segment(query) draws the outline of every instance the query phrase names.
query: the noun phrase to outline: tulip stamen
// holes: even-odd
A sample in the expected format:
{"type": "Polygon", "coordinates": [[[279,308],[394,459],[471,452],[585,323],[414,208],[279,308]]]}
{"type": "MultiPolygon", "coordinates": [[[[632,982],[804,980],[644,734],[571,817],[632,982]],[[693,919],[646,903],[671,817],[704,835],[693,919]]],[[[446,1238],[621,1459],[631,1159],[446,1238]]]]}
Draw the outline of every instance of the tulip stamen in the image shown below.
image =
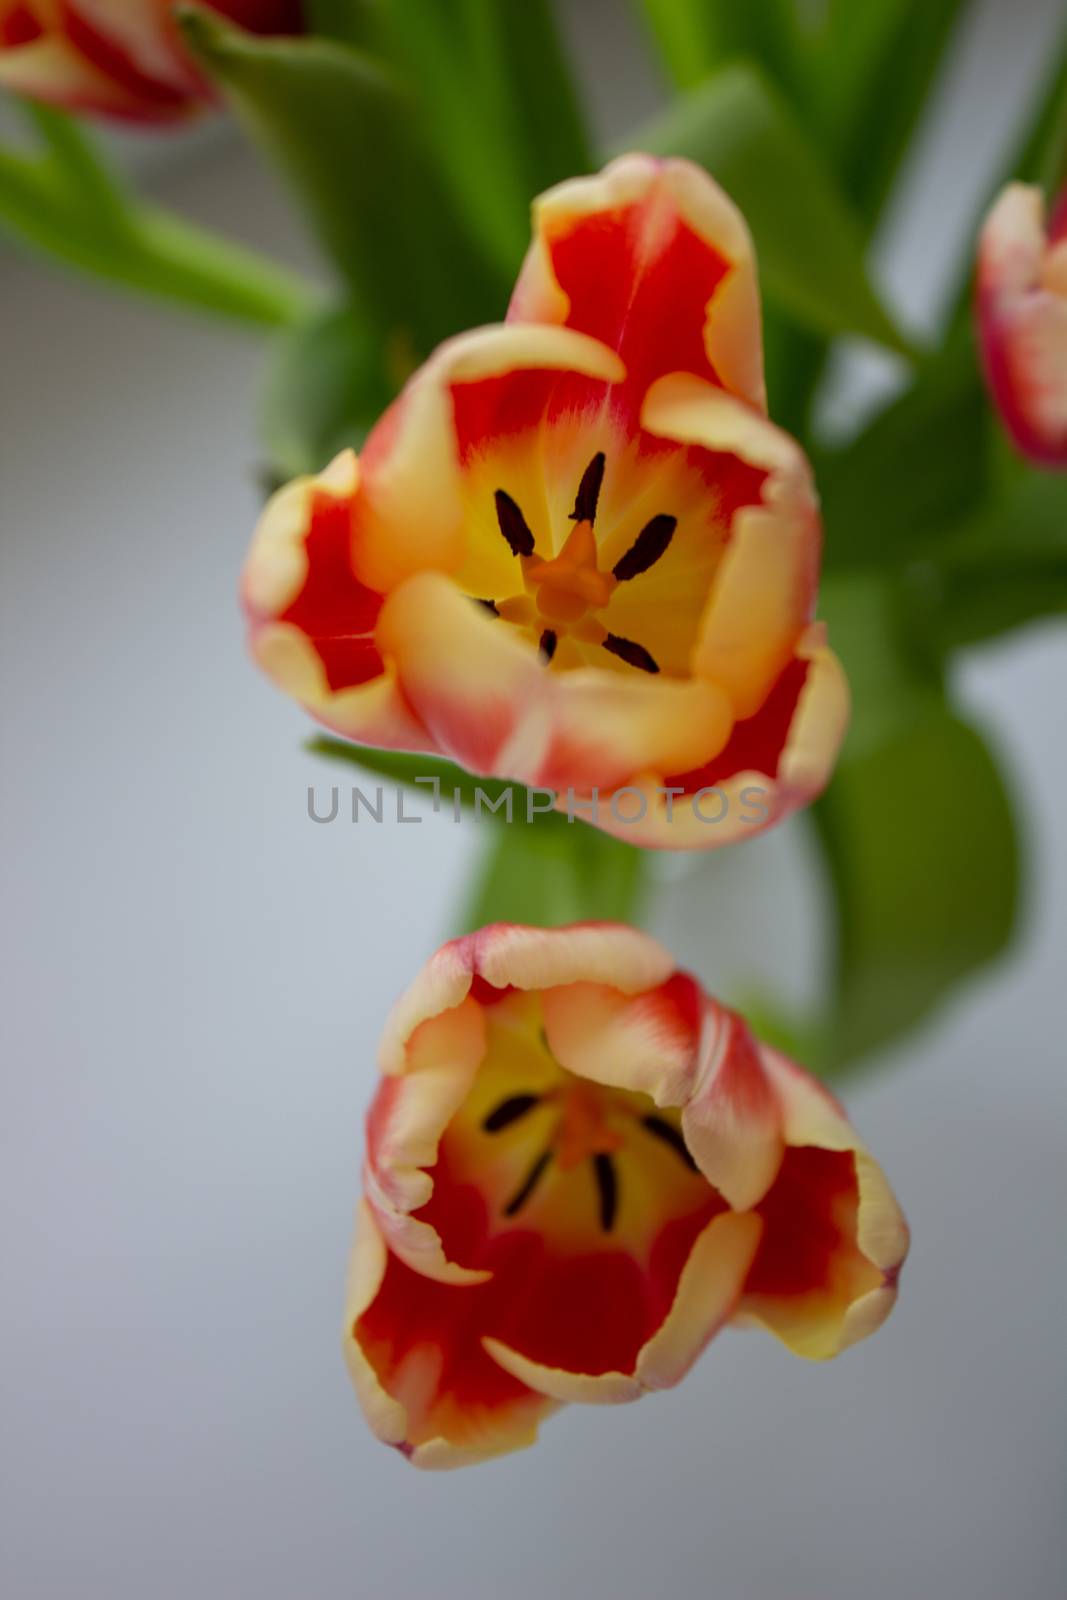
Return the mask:
{"type": "Polygon", "coordinates": [[[529,1200],[544,1174],[552,1158],[552,1150],[546,1150],[537,1159],[517,1191],[504,1208],[504,1215],[510,1218],[516,1215],[529,1200]]]}
{"type": "Polygon", "coordinates": [[[485,1118],[482,1125],[485,1132],[497,1133],[525,1115],[539,1103],[540,1097],[530,1093],[510,1096],[501,1102],[485,1118]]]}
{"type": "Polygon", "coordinates": [[[476,603],[482,607],[493,616],[499,616],[499,611],[496,602],[491,599],[486,598],[476,597],[476,603]]]}
{"type": "Polygon", "coordinates": [[[647,571],[663,556],[670,544],[677,525],[677,518],[668,514],[657,514],[646,524],[631,547],[613,567],[613,576],[620,581],[629,581],[647,571]]]}
{"type": "Polygon", "coordinates": [[[605,452],[601,451],[595,454],[583,474],[569,520],[577,522],[588,521],[591,525],[595,520],[606,464],[605,452]]]}
{"type": "Polygon", "coordinates": [[[604,649],[636,668],[652,674],[658,674],[660,670],[658,663],[648,650],[636,642],[609,632],[603,641],[604,649]]]}
{"type": "Polygon", "coordinates": [[[594,1156],[593,1163],[598,1193],[600,1222],[603,1232],[611,1232],[616,1219],[618,1204],[618,1187],[616,1167],[611,1154],[599,1153],[594,1156]]]}
{"type": "Polygon", "coordinates": [[[492,614],[526,630],[540,625],[539,650],[546,667],[555,657],[560,638],[565,634],[577,643],[599,645],[632,668],[651,674],[660,673],[659,663],[642,644],[609,631],[596,614],[606,608],[617,585],[642,575],[658,562],[670,546],[679,519],[667,513],[654,515],[610,572],[601,571],[594,525],[606,469],[606,452],[597,451],[583,473],[569,518],[575,524],[558,555],[537,557],[534,536],[517,501],[502,487],[493,491],[498,527],[512,554],[521,560],[525,594],[499,601],[484,599],[478,602],[492,614]]]}
{"type": "Polygon", "coordinates": [[[500,531],[514,556],[528,557],[533,555],[535,545],[534,536],[519,505],[505,490],[497,488],[494,497],[497,519],[500,531]]]}
{"type": "Polygon", "coordinates": [[[671,1148],[691,1171],[698,1172],[698,1167],[686,1144],[681,1131],[664,1118],[651,1113],[643,1119],[643,1125],[646,1130],[671,1148]]]}

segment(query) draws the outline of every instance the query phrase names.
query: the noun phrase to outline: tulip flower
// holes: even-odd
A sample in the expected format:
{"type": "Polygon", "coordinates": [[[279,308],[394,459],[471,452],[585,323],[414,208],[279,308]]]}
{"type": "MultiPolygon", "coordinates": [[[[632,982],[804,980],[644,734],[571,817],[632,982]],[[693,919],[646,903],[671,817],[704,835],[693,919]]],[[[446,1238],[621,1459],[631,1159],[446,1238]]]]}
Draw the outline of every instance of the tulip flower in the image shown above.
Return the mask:
{"type": "Polygon", "coordinates": [[[876,1330],[891,1310],[909,1239],[888,1184],[831,1095],[806,1072],[755,1040],[744,1021],[708,996],[652,938],[621,924],[583,924],[554,931],[498,924],[443,946],[393,1010],[381,1047],[382,1080],[368,1117],[365,1180],[345,1312],[344,1349],[359,1399],[375,1433],[421,1467],[458,1466],[533,1443],[540,1419],[565,1402],[620,1402],[678,1383],[716,1332],[729,1321],[764,1327],[802,1357],[825,1359],[876,1330]]]}
{"type": "MultiPolygon", "coordinates": [[[[0,84],[25,96],[73,111],[93,113],[138,123],[166,123],[182,119],[215,96],[185,48],[174,18],[174,0],[0,0],[0,84]]],[[[257,34],[301,32],[301,0],[204,0],[213,10],[257,34]]]]}
{"type": "Polygon", "coordinates": [[[987,379],[1004,424],[1020,452],[1034,462],[1047,467],[1067,467],[1067,190],[1061,197],[1046,231],[1044,197],[1038,188],[1012,182],[1000,195],[983,226],[979,248],[977,290],[977,319],[987,379]]]}
{"type": "Polygon", "coordinates": [[[330,729],[363,744],[443,754],[469,770],[598,801],[590,819],[638,844],[707,847],[752,833],[812,798],[827,781],[847,720],[847,686],[813,614],[822,536],[809,468],[800,447],[766,418],[754,249],[741,214],[704,171],[685,161],[626,155],[594,177],[563,183],[535,204],[535,236],[504,323],[452,338],[428,360],[370,434],[361,457],[346,451],[320,476],[290,483],[265,508],[242,582],[254,656],[266,672],[330,729]]]}

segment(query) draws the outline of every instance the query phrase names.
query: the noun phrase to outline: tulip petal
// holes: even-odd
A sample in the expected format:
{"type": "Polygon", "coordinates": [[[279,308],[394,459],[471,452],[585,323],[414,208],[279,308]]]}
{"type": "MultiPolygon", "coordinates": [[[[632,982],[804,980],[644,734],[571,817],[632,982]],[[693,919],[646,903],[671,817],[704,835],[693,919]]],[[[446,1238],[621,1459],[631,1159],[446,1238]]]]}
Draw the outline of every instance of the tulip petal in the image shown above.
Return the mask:
{"type": "Polygon", "coordinates": [[[719,452],[728,452],[767,472],[761,505],[740,507],[733,515],[728,546],[723,556],[692,660],[693,672],[720,684],[731,696],[738,718],[754,716],[792,655],[801,630],[810,619],[818,582],[821,534],[809,469],[802,451],[791,438],[750,407],[697,378],[675,373],[656,382],[645,398],[641,421],[654,434],[719,452]]]}
{"type": "Polygon", "coordinates": [[[475,1283],[485,1280],[487,1272],[449,1260],[436,1227],[412,1214],[429,1202],[436,1182],[431,1174],[444,1130],[468,1095],[485,1052],[485,1027],[482,1009],[470,998],[420,1022],[405,1042],[403,1075],[384,1077],[368,1115],[365,1190],[390,1249],[412,1270],[443,1283],[475,1283]]]}
{"type": "Polygon", "coordinates": [[[608,796],[601,796],[597,809],[598,826],[622,839],[647,848],[716,848],[755,836],[816,797],[828,782],[847,727],[849,708],[848,685],[837,657],[826,647],[824,625],[812,624],[802,632],[794,657],[754,716],[737,722],[725,747],[704,766],[681,774],[642,774],[630,783],[645,799],[641,808],[628,799],[628,813],[637,820],[621,821],[608,796]]]}
{"type": "Polygon", "coordinates": [[[534,1443],[540,1421],[556,1407],[507,1374],[482,1351],[477,1329],[492,1290],[442,1285],[413,1273],[388,1251],[369,1207],[363,1206],[359,1214],[345,1309],[344,1353],[356,1392],[368,1421],[379,1438],[400,1450],[416,1466],[436,1469],[462,1466],[534,1443]]]}
{"type": "Polygon", "coordinates": [[[510,924],[492,925],[471,936],[478,972],[498,989],[510,985],[523,990],[551,989],[554,985],[577,983],[606,983],[626,995],[663,983],[675,965],[669,952],[650,936],[625,924],[588,922],[551,930],[510,924]]]}
{"type": "Polygon", "coordinates": [[[682,680],[580,668],[550,682],[553,690],[551,733],[536,769],[529,780],[542,787],[582,792],[625,785],[634,772],[685,767],[711,759],[725,747],[733,726],[733,709],[728,694],[715,683],[697,678],[682,680]]]}
{"type": "Polygon", "coordinates": [[[542,998],[545,1031],[554,1057],[569,1071],[597,1083],[645,1094],[658,1106],[681,1107],[691,1093],[697,1061],[703,1001],[697,984],[686,976],[676,973],[637,993],[624,991],[615,981],[580,979],[569,980],[557,972],[554,987],[546,981],[542,998]]]}
{"type": "Polygon", "coordinates": [[[788,1148],[777,1180],[758,1208],[764,1222],[763,1240],[751,1270],[739,1310],[739,1320],[763,1324],[797,1354],[818,1360],[830,1358],[879,1327],[895,1304],[899,1272],[908,1248],[908,1231],[902,1213],[878,1165],[861,1144],[833,1097],[806,1073],[773,1050],[763,1048],[764,1065],[779,1097],[788,1148]]]}
{"type": "Polygon", "coordinates": [[[687,161],[634,154],[620,157],[596,176],[567,181],[542,196],[534,206],[534,239],[508,310],[509,321],[561,323],[589,334],[618,351],[629,369],[626,395],[619,398],[636,413],[642,394],[655,379],[668,372],[690,372],[719,383],[757,407],[765,406],[758,292],[752,241],[740,212],[705,171],[687,161]]]}
{"type": "Polygon", "coordinates": [[[366,585],[385,594],[417,571],[455,572],[464,560],[467,532],[461,468],[463,441],[457,433],[453,389],[476,388],[506,377],[514,389],[518,377],[518,394],[530,402],[522,417],[529,425],[540,421],[550,385],[538,380],[538,375],[564,372],[606,384],[620,381],[625,371],[617,355],[593,339],[563,328],[490,326],[448,340],[417,373],[369,437],[363,456],[366,508],[355,544],[355,570],[366,585]]]}
{"type": "MultiPolygon", "coordinates": [[[[41,102],[134,122],[160,125],[182,119],[216,98],[213,89],[189,55],[180,36],[171,0],[44,0],[27,0],[26,4],[0,4],[0,85],[41,102]]],[[[250,31],[264,34],[302,31],[300,0],[207,0],[211,8],[250,31]]]]}
{"type": "Polygon", "coordinates": [[[989,214],[980,239],[977,290],[978,321],[986,373],[1004,422],[1021,452],[1047,467],[1067,465],[1067,273],[1063,265],[1062,247],[1051,247],[1044,228],[1045,202],[1039,189],[1016,183],[1007,186],[989,214]]]}
{"type": "Polygon", "coordinates": [[[536,647],[501,625],[439,573],[427,572],[411,577],[387,598],[376,630],[376,644],[395,672],[401,691],[420,724],[427,728],[437,749],[473,772],[520,777],[537,774],[549,734],[552,690],[536,647]]]}
{"type": "Polygon", "coordinates": [[[752,1206],[764,1195],[774,1178],[783,1156],[781,1117],[776,1094],[767,1079],[757,1047],[742,1018],[704,997],[699,985],[685,974],[674,974],[667,983],[629,999],[607,985],[575,983],[546,991],[542,998],[546,1033],[554,1055],[567,1069],[595,1082],[647,1095],[658,1106],[681,1110],[681,1132],[693,1161],[710,1183],[736,1210],[752,1206]]]}
{"type": "Polygon", "coordinates": [[[30,43],[0,48],[0,86],[13,92],[48,104],[123,118],[153,120],[181,114],[183,107],[175,107],[169,97],[164,96],[162,105],[156,106],[149,100],[147,110],[143,100],[118,81],[99,69],[66,37],[58,33],[42,35],[30,43]]]}
{"type": "Polygon", "coordinates": [[[632,1372],[614,1371],[583,1372],[548,1366],[498,1339],[484,1338],[485,1349],[503,1368],[528,1387],[562,1403],[576,1402],[610,1404],[632,1401],[649,1392],[677,1385],[718,1330],[728,1321],[738,1301],[747,1272],[758,1247],[762,1225],[755,1213],[721,1212],[709,1221],[693,1244],[679,1278],[674,1298],[666,1317],[638,1351],[632,1372]]]}
{"type": "Polygon", "coordinates": [[[734,1209],[743,1210],[755,1205],[769,1189],[780,1167],[784,1150],[782,1120],[774,1090],[763,1068],[759,1048],[743,1018],[710,1000],[705,1007],[704,1024],[694,1085],[682,1111],[682,1130],[688,1147],[704,1175],[734,1209]]]}
{"type": "Polygon", "coordinates": [[[433,744],[401,693],[393,669],[384,662],[373,636],[382,598],[354,576],[351,558],[353,526],[359,515],[359,466],[353,451],[344,451],[319,476],[297,479],[271,497],[259,521],[242,576],[242,595],[250,626],[250,650],[258,665],[277,683],[327,726],[348,737],[389,748],[426,750],[433,744]]]}

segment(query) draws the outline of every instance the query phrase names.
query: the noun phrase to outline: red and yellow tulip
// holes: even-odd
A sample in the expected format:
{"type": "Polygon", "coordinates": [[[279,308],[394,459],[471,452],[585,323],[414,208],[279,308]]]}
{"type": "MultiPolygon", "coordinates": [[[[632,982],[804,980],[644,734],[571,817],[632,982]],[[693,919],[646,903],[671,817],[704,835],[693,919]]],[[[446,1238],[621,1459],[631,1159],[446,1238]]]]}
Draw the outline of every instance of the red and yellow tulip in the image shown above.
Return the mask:
{"type": "MultiPolygon", "coordinates": [[[[31,98],[71,110],[144,123],[165,123],[181,119],[215,96],[184,47],[174,17],[174,0],[0,0],[0,85],[31,98]]],[[[250,31],[261,33],[295,33],[301,30],[302,0],[204,0],[214,10],[250,31]]]]}
{"type": "Polygon", "coordinates": [[[347,1296],[344,1342],[357,1393],[374,1432],[423,1467],[459,1465],[530,1444],[542,1418],[564,1402],[622,1402],[678,1383],[716,1332],[729,1321],[765,1327],[799,1355],[824,1360],[877,1329],[891,1310],[908,1241],[906,1225],[885,1179],[830,1094],[803,1070],[755,1040],[742,1019],[710,998],[652,938],[621,924],[584,924],[553,931],[501,924],[444,945],[393,1010],[381,1047],[382,1080],[368,1118],[365,1184],[347,1296]]]}
{"type": "Polygon", "coordinates": [[[320,476],[290,483],[265,509],[242,582],[254,656],[267,673],[328,727],[360,743],[447,755],[472,771],[606,801],[623,788],[634,790],[622,818],[604,803],[596,820],[637,844],[709,847],[757,831],[737,800],[747,785],[760,788],[763,826],[811,799],[827,781],[847,722],[847,685],[813,613],[820,563],[820,524],[808,464],[799,446],[766,418],[756,271],[750,234],[738,210],[703,171],[688,162],[631,155],[549,192],[535,204],[535,234],[505,322],[451,339],[428,360],[370,434],[361,457],[346,451],[320,476]],[[695,814],[689,798],[710,786],[722,791],[718,826],[695,814]]]}
{"type": "Polygon", "coordinates": [[[1019,450],[1037,465],[1067,468],[1067,190],[1061,197],[1046,228],[1044,196],[1039,188],[1013,182],[1000,194],[984,225],[980,239],[977,287],[977,319],[988,381],[1003,421],[1019,450]]]}

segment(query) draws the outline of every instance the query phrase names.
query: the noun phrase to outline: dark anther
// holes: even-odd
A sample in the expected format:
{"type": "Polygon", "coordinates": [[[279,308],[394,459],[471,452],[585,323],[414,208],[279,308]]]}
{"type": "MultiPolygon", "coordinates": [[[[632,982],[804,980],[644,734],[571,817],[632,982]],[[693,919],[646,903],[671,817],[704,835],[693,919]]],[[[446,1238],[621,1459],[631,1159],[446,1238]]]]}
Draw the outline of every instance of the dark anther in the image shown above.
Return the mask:
{"type": "Polygon", "coordinates": [[[656,675],[660,669],[653,656],[640,644],[609,632],[603,643],[603,647],[608,651],[634,667],[656,675]]]}
{"type": "Polygon", "coordinates": [[[513,1217],[530,1198],[551,1161],[552,1151],[545,1151],[536,1161],[520,1187],[504,1209],[504,1216],[513,1217]]]}
{"type": "Polygon", "coordinates": [[[556,651],[558,641],[556,632],[547,629],[542,632],[539,643],[540,651],[547,663],[551,661],[556,651]]]}
{"type": "Polygon", "coordinates": [[[500,530],[514,555],[521,556],[531,556],[534,551],[534,537],[516,501],[502,489],[497,489],[494,496],[497,517],[500,530]]]}
{"type": "Polygon", "coordinates": [[[691,1171],[696,1173],[699,1169],[686,1144],[681,1131],[664,1118],[652,1114],[643,1118],[643,1124],[647,1131],[669,1146],[691,1171]]]}
{"type": "Polygon", "coordinates": [[[496,1106],[494,1110],[487,1115],[482,1124],[484,1131],[495,1133],[503,1129],[523,1116],[537,1104],[539,1097],[533,1094],[526,1093],[508,1097],[496,1106]]]}
{"type": "Polygon", "coordinates": [[[477,604],[484,608],[495,617],[499,615],[496,604],[492,599],[481,598],[477,598],[477,604]]]}
{"type": "Polygon", "coordinates": [[[677,519],[672,515],[661,514],[654,517],[646,524],[631,547],[620,559],[613,568],[613,575],[620,581],[630,580],[645,572],[659,560],[668,548],[677,525],[677,519]]]}
{"type": "Polygon", "coordinates": [[[582,476],[570,520],[594,522],[605,469],[606,459],[604,452],[598,452],[592,459],[582,476]]]}
{"type": "Polygon", "coordinates": [[[613,1159],[610,1155],[601,1153],[594,1156],[594,1168],[599,1200],[600,1225],[604,1232],[612,1231],[617,1212],[618,1194],[617,1175],[613,1159]]]}

